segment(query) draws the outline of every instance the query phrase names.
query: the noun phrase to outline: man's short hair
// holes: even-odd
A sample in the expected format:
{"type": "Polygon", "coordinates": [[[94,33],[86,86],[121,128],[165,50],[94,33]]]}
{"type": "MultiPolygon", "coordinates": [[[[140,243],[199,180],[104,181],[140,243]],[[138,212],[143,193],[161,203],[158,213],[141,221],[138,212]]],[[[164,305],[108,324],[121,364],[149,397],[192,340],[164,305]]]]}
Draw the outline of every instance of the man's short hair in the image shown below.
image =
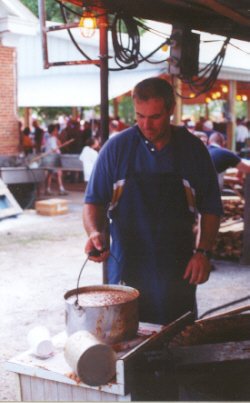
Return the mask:
{"type": "Polygon", "coordinates": [[[221,146],[224,146],[225,142],[225,138],[223,134],[219,132],[214,132],[216,133],[211,134],[209,138],[209,144],[215,143],[221,146]]]}
{"type": "Polygon", "coordinates": [[[168,111],[175,105],[175,99],[173,87],[164,78],[154,77],[143,80],[137,84],[134,88],[132,96],[133,96],[133,99],[138,99],[144,101],[146,101],[152,98],[163,98],[165,102],[165,106],[168,111]]]}
{"type": "Polygon", "coordinates": [[[50,134],[57,128],[56,124],[49,124],[48,127],[48,133],[50,134]]]}
{"type": "Polygon", "coordinates": [[[85,146],[91,147],[98,141],[97,138],[92,136],[93,137],[91,137],[87,139],[85,144],[87,145],[85,146]]]}
{"type": "Polygon", "coordinates": [[[214,126],[212,121],[208,120],[204,122],[203,125],[203,129],[206,130],[213,130],[213,128],[214,126]]]}

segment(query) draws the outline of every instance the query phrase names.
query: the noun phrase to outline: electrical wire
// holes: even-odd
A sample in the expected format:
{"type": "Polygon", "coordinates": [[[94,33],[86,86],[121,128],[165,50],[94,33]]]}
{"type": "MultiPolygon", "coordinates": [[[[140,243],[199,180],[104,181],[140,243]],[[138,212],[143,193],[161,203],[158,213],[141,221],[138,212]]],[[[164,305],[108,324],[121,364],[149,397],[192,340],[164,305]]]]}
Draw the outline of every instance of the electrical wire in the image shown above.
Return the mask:
{"type": "Polygon", "coordinates": [[[143,23],[139,24],[139,21],[133,17],[128,16],[121,12],[122,13],[116,13],[111,27],[112,37],[113,46],[115,55],[115,63],[121,67],[119,69],[115,68],[110,68],[109,71],[115,71],[127,69],[132,69],[137,68],[139,64],[143,62],[147,62],[153,64],[159,64],[166,61],[165,59],[158,61],[149,60],[161,47],[169,43],[169,39],[165,37],[165,41],[162,43],[155,49],[147,55],[143,56],[140,51],[140,34],[138,29],[138,25],[144,28],[146,27],[143,23]],[[126,27],[128,36],[128,40],[127,38],[128,45],[124,47],[124,37],[122,33],[122,28],[126,27]]]}
{"type": "Polygon", "coordinates": [[[229,45],[237,49],[238,50],[239,50],[244,53],[248,55],[250,55],[250,52],[248,52],[242,49],[236,45],[232,43],[229,43],[229,45]]]}
{"type": "MultiPolygon", "coordinates": [[[[93,59],[87,55],[81,48],[76,41],[70,29],[68,28],[67,27],[67,31],[70,37],[70,38],[74,45],[77,49],[87,60],[91,61],[93,59]]],[[[63,18],[64,23],[67,24],[67,19],[65,11],[65,5],[60,2],[59,3],[60,7],[62,16],[63,18]]],[[[95,65],[99,67],[99,65],[95,64],[93,65],[95,65]]]]}
{"type": "MultiPolygon", "coordinates": [[[[158,64],[163,63],[166,59],[160,61],[150,60],[150,59],[163,45],[170,44],[170,38],[166,38],[163,33],[147,26],[142,20],[126,14],[122,10],[114,14],[113,20],[110,28],[111,30],[112,41],[114,52],[114,61],[118,67],[108,67],[108,71],[121,71],[127,69],[136,69],[140,63],[145,62],[152,64],[158,64]],[[142,29],[160,36],[164,37],[165,41],[154,50],[144,57],[140,51],[140,38],[139,27],[142,29]],[[127,35],[123,35],[124,30],[126,31],[127,35]]],[[[196,77],[187,77],[180,73],[178,77],[183,83],[188,85],[190,89],[195,95],[193,98],[197,97],[203,93],[209,92],[215,83],[217,79],[225,57],[227,46],[230,42],[230,38],[226,38],[222,45],[221,49],[211,62],[201,69],[199,71],[196,77]]],[[[79,16],[80,14],[68,7],[59,0],[56,0],[60,6],[63,19],[66,24],[67,22],[65,10],[67,10],[79,16]]],[[[81,48],[78,44],[69,28],[67,30],[73,43],[77,49],[86,59],[90,61],[92,60],[81,48]]],[[[184,99],[190,99],[190,97],[186,97],[176,92],[177,95],[184,99]]],[[[215,42],[215,40],[205,41],[203,42],[215,42]]],[[[96,66],[100,68],[100,64],[93,64],[96,66]]]]}
{"type": "MultiPolygon", "coordinates": [[[[180,74],[178,77],[183,83],[188,85],[190,89],[195,95],[192,99],[197,97],[202,94],[210,91],[217,79],[220,71],[223,64],[227,48],[231,38],[226,38],[218,54],[214,58],[211,62],[201,69],[199,71],[197,77],[193,78],[187,78],[180,74]]],[[[181,95],[182,94],[177,93],[177,95],[184,99],[191,99],[190,97],[186,97],[181,95]]]]}
{"type": "Polygon", "coordinates": [[[112,39],[113,46],[115,55],[114,58],[117,65],[121,67],[125,66],[131,68],[136,68],[138,65],[139,59],[140,45],[140,36],[137,24],[133,17],[128,16],[122,13],[116,13],[111,27],[112,39]],[[126,29],[127,35],[126,39],[127,43],[125,46],[124,42],[124,37],[122,33],[122,29],[124,26],[126,29]]]}
{"type": "MultiPolygon", "coordinates": [[[[121,71],[127,69],[136,69],[140,63],[145,62],[153,64],[159,64],[167,60],[165,59],[159,61],[155,61],[148,59],[151,57],[163,46],[168,43],[169,38],[167,39],[159,46],[156,49],[146,56],[142,56],[140,52],[140,36],[138,26],[152,32],[160,32],[149,28],[144,24],[134,18],[126,15],[122,12],[118,12],[114,17],[111,27],[112,40],[114,51],[114,61],[120,67],[116,68],[108,68],[109,71],[121,71]],[[122,33],[124,27],[126,28],[128,35],[126,39],[127,43],[128,44],[124,45],[124,36],[122,33]]],[[[69,27],[67,31],[73,44],[85,59],[90,61],[93,60],[78,44],[69,27]]],[[[67,10],[79,16],[81,15],[63,4],[60,0],[56,0],[60,7],[63,20],[66,25],[68,22],[65,10],[67,10]]],[[[100,68],[99,64],[94,64],[95,66],[100,68]]]]}
{"type": "Polygon", "coordinates": [[[66,10],[75,15],[81,17],[82,15],[82,13],[79,13],[75,10],[74,10],[68,6],[60,0],[55,0],[57,4],[58,3],[61,9],[62,6],[65,10],[66,10]]]}
{"type": "MultiPolygon", "coordinates": [[[[75,15],[79,17],[82,17],[82,12],[78,12],[75,10],[66,5],[62,0],[54,0],[59,4],[60,8],[61,6],[66,10],[75,15]]],[[[106,15],[106,13],[101,13],[95,16],[100,17],[106,15]]]]}

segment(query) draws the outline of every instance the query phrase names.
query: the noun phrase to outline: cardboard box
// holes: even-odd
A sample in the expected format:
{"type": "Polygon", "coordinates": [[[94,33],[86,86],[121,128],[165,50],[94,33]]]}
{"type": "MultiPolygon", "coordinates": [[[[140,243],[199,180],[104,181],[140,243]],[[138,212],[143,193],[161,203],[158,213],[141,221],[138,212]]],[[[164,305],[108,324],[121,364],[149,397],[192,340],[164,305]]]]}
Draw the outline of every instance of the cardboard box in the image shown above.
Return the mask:
{"type": "Polygon", "coordinates": [[[49,199],[47,200],[37,201],[35,205],[36,211],[38,214],[43,215],[51,216],[64,214],[68,212],[68,200],[62,199],[49,199]]]}

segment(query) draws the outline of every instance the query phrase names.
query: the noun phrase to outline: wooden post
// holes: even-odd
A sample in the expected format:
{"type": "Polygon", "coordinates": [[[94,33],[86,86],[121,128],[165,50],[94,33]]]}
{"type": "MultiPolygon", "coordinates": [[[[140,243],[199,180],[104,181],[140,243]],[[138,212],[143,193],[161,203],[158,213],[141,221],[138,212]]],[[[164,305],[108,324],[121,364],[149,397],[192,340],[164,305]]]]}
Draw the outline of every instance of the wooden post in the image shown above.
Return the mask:
{"type": "Polygon", "coordinates": [[[248,97],[247,104],[247,117],[246,115],[247,120],[250,120],[250,100],[248,97]]]}
{"type": "Polygon", "coordinates": [[[72,118],[75,120],[77,120],[78,114],[78,108],[76,107],[72,107],[72,118]]]}
{"type": "Polygon", "coordinates": [[[119,114],[119,98],[117,97],[118,98],[114,98],[113,101],[113,116],[116,118],[119,114]]]}
{"type": "Polygon", "coordinates": [[[104,10],[100,10],[99,24],[100,38],[100,81],[101,99],[101,103],[100,107],[101,111],[101,119],[100,123],[101,135],[102,144],[108,139],[109,133],[109,118],[108,83],[108,24],[107,17],[104,10]]]}
{"type": "Polygon", "coordinates": [[[244,223],[243,242],[243,252],[242,256],[241,263],[246,265],[250,264],[250,174],[246,174],[244,193],[245,198],[244,219],[244,223]]]}
{"type": "Polygon", "coordinates": [[[30,108],[26,107],[24,110],[24,127],[30,127],[30,108]]]}
{"type": "MultiPolygon", "coordinates": [[[[176,104],[174,113],[173,118],[173,123],[174,125],[178,125],[181,124],[182,116],[182,99],[180,96],[176,95],[176,104]]],[[[182,91],[181,80],[175,76],[173,78],[173,85],[176,93],[181,95],[182,91]]]]}
{"type": "Polygon", "coordinates": [[[207,102],[205,105],[205,116],[206,120],[209,120],[209,106],[207,102]]]}
{"type": "Polygon", "coordinates": [[[237,89],[237,82],[234,80],[230,80],[229,85],[229,97],[228,101],[229,107],[229,120],[227,132],[228,140],[227,139],[228,148],[232,150],[233,151],[235,151],[235,137],[236,121],[235,100],[237,89]]]}

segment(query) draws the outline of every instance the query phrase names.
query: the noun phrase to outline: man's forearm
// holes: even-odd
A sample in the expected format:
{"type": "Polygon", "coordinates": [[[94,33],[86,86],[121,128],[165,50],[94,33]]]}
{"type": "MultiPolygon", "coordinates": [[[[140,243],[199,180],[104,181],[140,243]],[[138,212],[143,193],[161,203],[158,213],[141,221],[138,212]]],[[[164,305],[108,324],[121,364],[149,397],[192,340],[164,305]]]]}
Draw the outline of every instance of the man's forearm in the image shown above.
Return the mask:
{"type": "Polygon", "coordinates": [[[109,254],[109,250],[110,242],[109,238],[108,219],[106,214],[106,210],[103,206],[99,205],[89,204],[85,204],[83,210],[83,224],[86,231],[88,235],[87,241],[85,245],[85,251],[89,256],[90,259],[96,262],[100,262],[104,261],[108,258],[109,254]],[[90,252],[95,250],[99,250],[100,254],[90,256],[90,252]]]}
{"type": "Polygon", "coordinates": [[[201,248],[208,250],[212,250],[219,229],[220,223],[220,217],[212,214],[204,214],[201,216],[200,229],[200,238],[199,242],[198,247],[201,248]]]}
{"type": "MultiPolygon", "coordinates": [[[[200,250],[193,254],[185,270],[183,278],[184,280],[188,280],[190,284],[198,285],[203,283],[207,281],[210,273],[211,267],[208,254],[207,254],[200,250]]],[[[202,214],[200,221],[200,239],[198,244],[198,248],[207,251],[212,251],[216,236],[218,232],[220,221],[220,217],[210,214],[202,214]]]]}
{"type": "Polygon", "coordinates": [[[95,232],[99,232],[102,233],[107,231],[108,223],[108,221],[106,213],[106,209],[104,206],[100,205],[89,204],[85,204],[83,208],[83,224],[86,231],[88,235],[90,235],[95,232]]]}

